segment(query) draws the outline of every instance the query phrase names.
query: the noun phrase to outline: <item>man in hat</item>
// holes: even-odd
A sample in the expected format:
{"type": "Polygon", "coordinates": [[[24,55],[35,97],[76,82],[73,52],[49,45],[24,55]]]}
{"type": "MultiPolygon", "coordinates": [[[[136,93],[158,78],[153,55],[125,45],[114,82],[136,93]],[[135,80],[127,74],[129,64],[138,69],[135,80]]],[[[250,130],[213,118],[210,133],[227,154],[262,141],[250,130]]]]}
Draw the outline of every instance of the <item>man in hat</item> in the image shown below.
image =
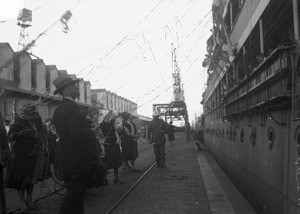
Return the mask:
{"type": "Polygon", "coordinates": [[[175,126],[174,126],[172,121],[170,121],[170,124],[168,126],[168,138],[171,143],[175,140],[174,134],[175,130],[175,126]]]}
{"type": "Polygon", "coordinates": [[[153,119],[150,123],[148,127],[148,133],[147,138],[148,142],[153,143],[155,156],[157,167],[166,167],[165,162],[165,145],[166,139],[165,135],[168,126],[166,122],[159,118],[160,114],[156,109],[153,114],[153,119]]]}
{"type": "Polygon", "coordinates": [[[89,180],[90,175],[95,163],[99,160],[97,156],[97,147],[95,134],[91,129],[88,121],[85,117],[85,114],[81,112],[79,107],[75,101],[76,98],[79,97],[79,89],[77,85],[79,80],[73,80],[68,74],[60,74],[53,82],[56,88],[53,94],[61,94],[63,98],[61,103],[55,110],[53,116],[53,122],[59,138],[56,160],[61,171],[67,192],[60,208],[59,213],[64,214],[84,213],[84,205],[83,207],[84,196],[89,180]]]}

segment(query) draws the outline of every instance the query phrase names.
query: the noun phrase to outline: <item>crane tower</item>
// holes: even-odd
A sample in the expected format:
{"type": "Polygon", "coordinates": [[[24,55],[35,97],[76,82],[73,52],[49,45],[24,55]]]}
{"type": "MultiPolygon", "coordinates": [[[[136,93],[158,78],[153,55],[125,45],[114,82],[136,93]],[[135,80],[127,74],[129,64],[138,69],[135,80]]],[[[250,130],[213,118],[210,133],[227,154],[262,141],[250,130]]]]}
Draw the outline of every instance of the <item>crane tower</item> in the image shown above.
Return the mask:
{"type": "Polygon", "coordinates": [[[185,100],[184,96],[183,85],[181,84],[181,80],[180,69],[178,65],[176,53],[176,48],[173,48],[172,53],[172,67],[173,71],[172,75],[173,79],[173,101],[176,102],[184,102],[185,100]]]}
{"type": "Polygon", "coordinates": [[[25,48],[26,45],[30,42],[29,38],[28,29],[31,25],[32,17],[32,11],[25,8],[23,8],[20,12],[19,16],[17,20],[18,21],[17,24],[18,25],[20,26],[20,33],[19,37],[18,48],[17,50],[19,51],[25,48]]]}
{"type": "Polygon", "coordinates": [[[153,111],[157,110],[160,114],[165,120],[167,122],[175,120],[181,121],[188,122],[188,113],[185,101],[183,86],[181,82],[180,68],[178,65],[176,51],[176,47],[175,49],[172,44],[173,49],[172,50],[172,63],[173,91],[173,98],[171,103],[161,104],[153,104],[153,111]]]}

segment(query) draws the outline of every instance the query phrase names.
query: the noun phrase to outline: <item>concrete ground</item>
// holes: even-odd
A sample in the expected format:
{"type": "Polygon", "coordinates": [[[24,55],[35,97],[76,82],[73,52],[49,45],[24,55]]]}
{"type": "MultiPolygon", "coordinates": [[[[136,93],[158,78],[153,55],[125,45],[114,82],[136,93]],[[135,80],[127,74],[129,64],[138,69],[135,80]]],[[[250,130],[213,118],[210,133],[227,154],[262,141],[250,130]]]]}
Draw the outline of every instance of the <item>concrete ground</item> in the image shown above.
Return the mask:
{"type": "MultiPolygon", "coordinates": [[[[184,133],[175,133],[176,140],[172,143],[166,142],[166,149],[167,152],[166,159],[167,168],[158,168],[154,166],[150,171],[149,169],[154,162],[154,156],[153,149],[143,140],[139,141],[139,157],[137,160],[137,167],[141,170],[138,172],[127,172],[120,168],[120,177],[126,184],[113,184],[112,180],[113,178],[112,172],[108,175],[109,185],[103,188],[102,192],[94,191],[87,192],[85,202],[85,213],[89,214],[110,213],[134,214],[151,213],[176,213],[181,214],[185,213],[189,214],[198,213],[229,213],[255,213],[251,206],[237,190],[224,173],[212,158],[206,150],[197,151],[194,145],[193,141],[186,141],[184,133]],[[132,187],[146,171],[150,172],[133,188],[132,187]],[[115,208],[113,208],[117,201],[121,203],[115,208]],[[122,201],[119,200],[123,197],[122,201]]],[[[63,196],[53,194],[37,202],[40,207],[39,213],[57,213],[59,207],[63,196]]],[[[41,184],[35,190],[35,199],[53,191],[53,182],[49,180],[47,184],[41,184]]],[[[11,210],[17,207],[17,197],[8,197],[11,210]]]]}

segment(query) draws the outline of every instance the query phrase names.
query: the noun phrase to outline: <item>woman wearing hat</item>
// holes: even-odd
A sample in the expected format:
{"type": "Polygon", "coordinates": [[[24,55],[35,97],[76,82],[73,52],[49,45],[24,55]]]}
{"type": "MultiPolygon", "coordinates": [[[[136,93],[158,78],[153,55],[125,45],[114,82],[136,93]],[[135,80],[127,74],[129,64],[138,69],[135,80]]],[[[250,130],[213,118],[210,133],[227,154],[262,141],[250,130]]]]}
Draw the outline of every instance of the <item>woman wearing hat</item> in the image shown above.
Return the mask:
{"type": "Polygon", "coordinates": [[[137,145],[137,130],[135,124],[130,121],[131,115],[131,114],[127,112],[123,112],[122,116],[123,118],[124,133],[122,136],[122,156],[124,165],[124,169],[131,169],[134,171],[138,171],[135,166],[135,161],[138,156],[137,145]],[[131,167],[129,166],[128,161],[132,162],[131,163],[131,167]]]}
{"type": "Polygon", "coordinates": [[[114,182],[115,184],[120,183],[124,183],[119,179],[119,175],[118,168],[123,165],[122,164],[122,158],[120,148],[122,131],[122,119],[116,111],[110,111],[104,118],[101,124],[100,125],[103,133],[105,137],[104,145],[105,149],[105,161],[107,165],[107,169],[113,169],[114,171],[114,182]]]}
{"type": "Polygon", "coordinates": [[[42,153],[41,147],[42,147],[41,137],[45,131],[42,122],[42,120],[37,111],[35,106],[31,104],[27,104],[22,108],[20,117],[16,119],[15,123],[12,125],[8,134],[10,141],[14,141],[12,152],[12,158],[10,164],[8,168],[6,184],[7,188],[17,189],[20,202],[20,213],[26,213],[33,209],[39,208],[33,203],[32,199],[33,187],[41,177],[40,164],[42,153]]]}
{"type": "Polygon", "coordinates": [[[100,144],[101,140],[101,130],[100,125],[98,121],[99,121],[99,112],[97,107],[93,106],[87,110],[87,112],[86,117],[90,125],[90,128],[94,131],[97,141],[97,148],[100,156],[103,156],[103,152],[100,144]]]}

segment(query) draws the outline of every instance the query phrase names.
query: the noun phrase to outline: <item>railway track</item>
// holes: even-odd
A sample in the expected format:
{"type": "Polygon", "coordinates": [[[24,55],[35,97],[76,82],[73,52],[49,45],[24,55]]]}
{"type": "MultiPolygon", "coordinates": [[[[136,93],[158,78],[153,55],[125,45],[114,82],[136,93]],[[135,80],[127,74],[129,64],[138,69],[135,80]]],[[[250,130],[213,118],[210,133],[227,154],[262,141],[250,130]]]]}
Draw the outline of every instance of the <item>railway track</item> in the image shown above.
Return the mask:
{"type": "MultiPolygon", "coordinates": [[[[151,169],[156,165],[155,160],[151,165],[142,175],[127,191],[109,210],[107,213],[111,213],[126,197],[138,184],[151,170],[151,169]]],[[[63,185],[59,182],[54,179],[53,180],[53,190],[55,190],[36,199],[35,198],[34,202],[39,202],[51,196],[55,195],[55,194],[60,196],[64,194],[65,193],[65,189],[63,185]]],[[[139,152],[139,154],[140,154],[153,148],[151,147],[153,146],[145,145],[141,145],[139,152]]],[[[98,195],[102,192],[103,188],[104,187],[102,187],[97,190],[92,190],[88,192],[93,195],[98,195]]],[[[12,214],[19,209],[19,207],[15,207],[12,209],[8,210],[8,214],[12,214]]],[[[174,145],[171,145],[167,148],[166,153],[168,153],[170,151],[173,146],[174,145]]],[[[10,192],[14,190],[11,189],[5,192],[10,192]]]]}
{"type": "MultiPolygon", "coordinates": [[[[142,175],[127,191],[123,194],[119,200],[115,203],[111,207],[105,214],[111,214],[122,202],[132,191],[147,175],[154,167],[156,164],[155,160],[154,162],[142,175]]],[[[165,153],[167,154],[173,147],[175,145],[170,145],[168,149],[167,149],[165,153]]]]}

